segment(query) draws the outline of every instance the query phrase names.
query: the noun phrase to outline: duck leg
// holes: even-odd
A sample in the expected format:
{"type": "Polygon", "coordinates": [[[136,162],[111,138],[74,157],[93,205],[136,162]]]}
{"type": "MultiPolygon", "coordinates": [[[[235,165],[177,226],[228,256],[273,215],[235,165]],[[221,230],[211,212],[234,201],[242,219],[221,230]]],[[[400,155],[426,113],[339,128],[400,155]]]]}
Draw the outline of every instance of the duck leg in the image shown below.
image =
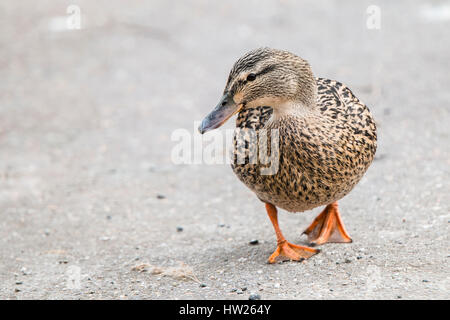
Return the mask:
{"type": "Polygon", "coordinates": [[[290,260],[297,261],[302,261],[320,252],[320,250],[302,246],[297,245],[289,243],[284,237],[279,227],[278,223],[278,219],[277,210],[275,206],[267,202],[265,205],[269,217],[274,227],[277,239],[277,248],[273,254],[269,257],[268,262],[273,263],[280,261],[290,260]]]}
{"type": "Polygon", "coordinates": [[[308,235],[308,240],[313,244],[320,245],[328,242],[341,243],[348,243],[352,242],[352,240],[346,231],[343,223],[339,213],[337,201],[326,206],[326,207],[315,219],[312,223],[303,233],[308,235]]]}

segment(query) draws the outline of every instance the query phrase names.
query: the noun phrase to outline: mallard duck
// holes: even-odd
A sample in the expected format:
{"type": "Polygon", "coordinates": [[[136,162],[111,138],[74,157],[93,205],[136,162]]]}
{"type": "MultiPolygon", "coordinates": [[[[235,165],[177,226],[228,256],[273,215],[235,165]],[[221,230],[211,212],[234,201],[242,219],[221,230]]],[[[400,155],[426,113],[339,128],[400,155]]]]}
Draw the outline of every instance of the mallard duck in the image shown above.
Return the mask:
{"type": "Polygon", "coordinates": [[[287,260],[302,261],[320,252],[317,248],[292,244],[285,239],[278,224],[277,207],[290,212],[301,212],[325,205],[324,209],[304,232],[313,246],[329,242],[348,243],[352,241],[344,226],[339,211],[337,201],[347,195],[363,176],[374,158],[377,138],[375,123],[367,106],[358,99],[347,86],[337,81],[321,78],[315,78],[308,62],[296,55],[286,51],[267,48],[261,48],[246,53],[232,67],[222,98],[212,112],[205,117],[199,128],[201,134],[218,127],[237,113],[236,128],[245,130],[246,134],[234,134],[234,157],[231,167],[237,176],[265,205],[267,213],[274,227],[277,239],[277,249],[269,258],[269,263],[287,260]],[[255,161],[250,155],[255,153],[255,146],[263,146],[255,136],[261,136],[263,129],[266,134],[266,148],[276,155],[276,169],[271,173],[263,172],[268,166],[267,159],[255,161]],[[269,132],[278,132],[278,137],[272,136],[269,132]]]}

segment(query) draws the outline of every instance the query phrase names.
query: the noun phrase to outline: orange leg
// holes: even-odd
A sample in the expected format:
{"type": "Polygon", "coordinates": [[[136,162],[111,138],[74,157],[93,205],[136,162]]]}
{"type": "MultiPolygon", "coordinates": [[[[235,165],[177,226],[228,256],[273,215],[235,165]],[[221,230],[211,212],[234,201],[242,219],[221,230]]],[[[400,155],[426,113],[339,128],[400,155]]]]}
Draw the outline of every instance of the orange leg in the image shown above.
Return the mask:
{"type": "Polygon", "coordinates": [[[346,231],[343,223],[339,213],[338,206],[337,202],[335,202],[326,206],[326,207],[315,219],[312,223],[303,233],[308,235],[308,239],[312,244],[320,245],[328,242],[341,243],[348,243],[352,242],[352,240],[346,231]]]}
{"type": "Polygon", "coordinates": [[[302,246],[297,245],[289,243],[284,237],[279,227],[278,223],[278,219],[277,210],[275,206],[266,202],[265,206],[269,217],[274,227],[277,239],[277,248],[273,254],[269,258],[268,263],[274,263],[280,261],[290,260],[297,261],[302,261],[320,252],[320,250],[302,246]]]}

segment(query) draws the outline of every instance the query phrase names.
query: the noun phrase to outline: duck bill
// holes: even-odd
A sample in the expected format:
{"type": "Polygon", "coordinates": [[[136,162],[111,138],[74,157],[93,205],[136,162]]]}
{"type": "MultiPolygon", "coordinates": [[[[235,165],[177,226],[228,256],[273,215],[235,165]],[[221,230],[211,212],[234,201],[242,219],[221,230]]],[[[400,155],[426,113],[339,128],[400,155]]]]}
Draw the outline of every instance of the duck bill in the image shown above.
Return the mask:
{"type": "Polygon", "coordinates": [[[234,102],[230,94],[229,93],[225,93],[217,105],[212,112],[207,115],[203,120],[198,129],[201,134],[217,128],[221,126],[231,117],[238,112],[239,112],[243,105],[242,104],[238,105],[234,102]]]}

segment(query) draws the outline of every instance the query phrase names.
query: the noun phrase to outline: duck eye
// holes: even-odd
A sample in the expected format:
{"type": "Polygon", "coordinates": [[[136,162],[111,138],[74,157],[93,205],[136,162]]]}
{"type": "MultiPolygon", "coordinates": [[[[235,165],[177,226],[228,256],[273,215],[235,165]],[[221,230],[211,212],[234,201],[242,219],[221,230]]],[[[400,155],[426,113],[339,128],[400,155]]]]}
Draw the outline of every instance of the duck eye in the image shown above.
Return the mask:
{"type": "Polygon", "coordinates": [[[247,77],[247,81],[254,81],[256,79],[256,75],[254,73],[250,73],[247,77]]]}

